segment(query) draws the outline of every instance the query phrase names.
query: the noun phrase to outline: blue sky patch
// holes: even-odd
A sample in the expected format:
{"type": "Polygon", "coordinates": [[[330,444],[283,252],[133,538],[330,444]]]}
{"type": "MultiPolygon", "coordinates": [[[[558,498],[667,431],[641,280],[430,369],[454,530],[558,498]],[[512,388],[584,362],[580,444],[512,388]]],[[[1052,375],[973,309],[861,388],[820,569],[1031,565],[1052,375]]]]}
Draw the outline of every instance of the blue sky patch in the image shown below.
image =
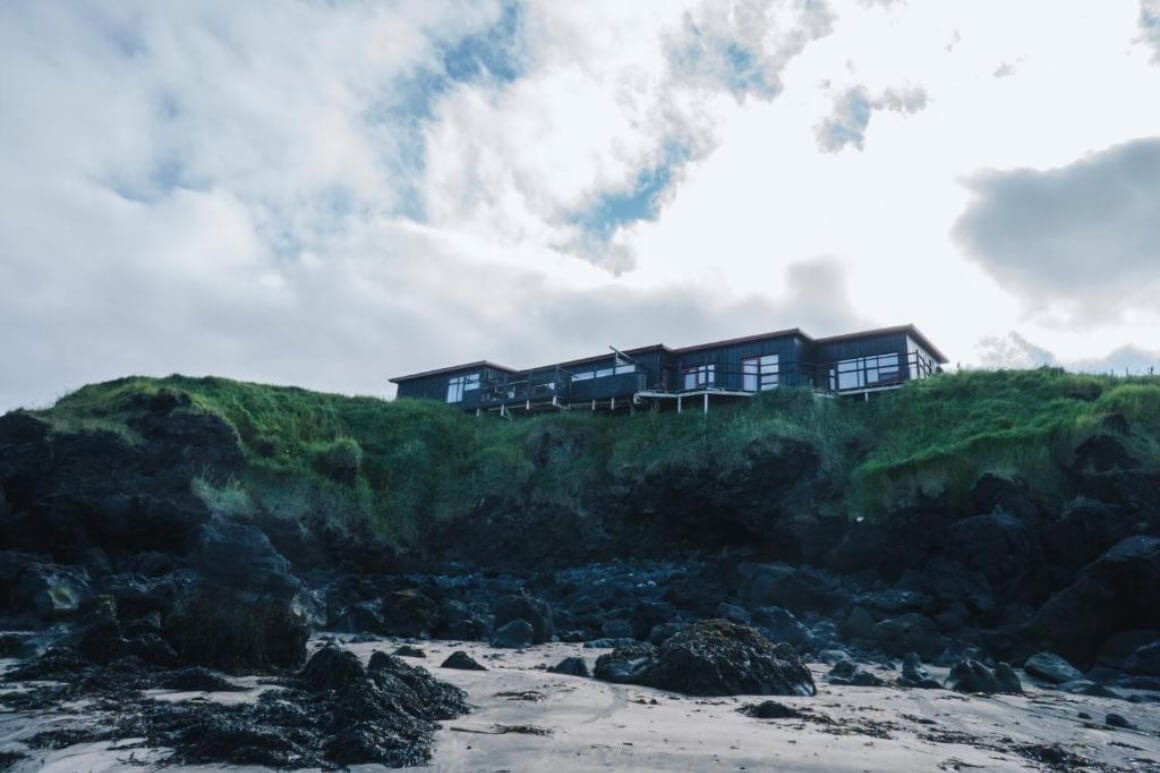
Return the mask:
{"type": "Polygon", "coordinates": [[[452,81],[470,83],[486,78],[490,78],[501,83],[509,83],[518,79],[523,72],[522,64],[517,54],[519,39],[522,33],[523,7],[515,2],[504,3],[502,12],[494,25],[479,33],[467,36],[444,52],[442,62],[447,75],[452,81]]]}
{"type": "Polygon", "coordinates": [[[674,143],[668,146],[660,163],[643,169],[638,174],[631,190],[605,193],[599,196],[590,207],[571,216],[568,220],[584,229],[585,237],[606,242],[611,238],[618,228],[639,221],[655,220],[659,214],[662,196],[673,185],[675,173],[689,158],[688,150],[674,143]]]}

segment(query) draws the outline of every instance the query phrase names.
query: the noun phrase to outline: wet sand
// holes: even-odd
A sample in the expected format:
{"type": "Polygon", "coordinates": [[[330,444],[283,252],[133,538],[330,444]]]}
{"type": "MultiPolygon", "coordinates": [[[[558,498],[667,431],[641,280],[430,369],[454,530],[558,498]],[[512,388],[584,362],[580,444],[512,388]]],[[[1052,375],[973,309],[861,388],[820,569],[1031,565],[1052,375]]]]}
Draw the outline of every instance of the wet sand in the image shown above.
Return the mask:
{"type": "MultiPolygon", "coordinates": [[[[520,651],[496,650],[477,643],[415,642],[428,657],[405,659],[468,691],[474,712],[441,725],[432,763],[421,771],[606,771],[610,770],[912,771],[1160,770],[1160,704],[1073,695],[1037,688],[1025,680],[1026,695],[968,696],[942,690],[831,686],[820,678],[829,667],[810,663],[819,690],[816,697],[777,697],[776,701],[806,712],[803,718],[760,720],[738,713],[737,708],[763,697],[694,698],[651,689],[547,673],[544,668],[572,655],[583,656],[591,668],[601,651],[572,644],[547,644],[520,651]],[[462,648],[490,670],[466,671],[439,668],[446,655],[462,648]],[[1137,729],[1109,728],[1103,722],[1109,711],[1124,715],[1137,729]]],[[[112,743],[80,744],[56,750],[36,750],[10,768],[16,771],[135,771],[154,769],[164,760],[165,751],[139,748],[129,738],[112,743]]],[[[86,721],[81,715],[0,713],[0,752],[36,732],[86,721]]],[[[246,693],[156,693],[163,700],[235,700],[256,698],[260,687],[253,678],[234,681],[254,688],[246,693]]],[[[365,662],[375,650],[394,652],[398,640],[348,644],[365,662]]],[[[206,771],[222,768],[170,766],[165,770],[206,771]]],[[[382,770],[381,765],[352,766],[355,771],[382,770]]],[[[897,673],[882,669],[878,675],[891,679],[897,673]]],[[[256,767],[232,767],[241,771],[264,770],[256,767]]],[[[932,668],[938,679],[946,673],[932,668]]]]}

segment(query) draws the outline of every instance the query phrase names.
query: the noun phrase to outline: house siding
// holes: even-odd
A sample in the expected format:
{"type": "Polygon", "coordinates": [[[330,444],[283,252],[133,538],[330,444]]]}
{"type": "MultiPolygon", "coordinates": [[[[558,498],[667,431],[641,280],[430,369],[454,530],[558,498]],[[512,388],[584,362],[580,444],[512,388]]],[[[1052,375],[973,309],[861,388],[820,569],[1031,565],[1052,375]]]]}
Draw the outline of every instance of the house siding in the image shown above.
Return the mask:
{"type": "Polygon", "coordinates": [[[862,391],[899,385],[908,379],[928,377],[945,358],[912,324],[817,340],[795,329],[673,350],[657,345],[574,360],[523,371],[514,371],[485,361],[396,379],[400,398],[425,398],[446,402],[450,379],[479,374],[479,389],[463,390],[462,400],[453,404],[468,410],[550,403],[564,405],[631,397],[642,392],[672,393],[690,390],[684,386],[686,371],[711,365],[714,371],[709,381],[691,388],[733,392],[751,392],[756,385],[752,378],[746,388],[744,360],[777,355],[777,386],[811,387],[831,391],[862,391]],[[613,370],[605,376],[594,376],[601,370],[613,370]]]}

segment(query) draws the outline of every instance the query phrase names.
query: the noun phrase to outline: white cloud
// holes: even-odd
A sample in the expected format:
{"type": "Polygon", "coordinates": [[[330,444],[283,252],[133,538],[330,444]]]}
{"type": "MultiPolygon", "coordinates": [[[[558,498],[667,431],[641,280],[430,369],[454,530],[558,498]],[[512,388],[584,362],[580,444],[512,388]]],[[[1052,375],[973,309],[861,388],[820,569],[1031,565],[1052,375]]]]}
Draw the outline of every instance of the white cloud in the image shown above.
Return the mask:
{"type": "Polygon", "coordinates": [[[0,348],[11,366],[0,370],[0,408],[47,401],[69,387],[135,372],[210,373],[353,392],[382,393],[390,375],[482,356],[530,365],[621,344],[688,343],[798,324],[819,336],[858,326],[914,321],[955,359],[969,360],[979,339],[1017,329],[1066,361],[1099,357],[1121,345],[1160,350],[1157,315],[1138,302],[1103,327],[1076,327],[1057,304],[1028,316],[1016,283],[967,258],[950,232],[971,201],[962,182],[984,169],[1051,169],[1139,137],[1160,136],[1160,68],[1154,65],[1147,2],[1108,0],[1096,14],[1082,4],[766,0],[508,4],[499,2],[370,4],[184,2],[0,3],[0,348]],[[813,131],[851,89],[866,96],[874,123],[849,121],[862,153],[823,153],[813,131]],[[993,77],[1006,61],[1019,64],[1006,78],[993,77]]]}

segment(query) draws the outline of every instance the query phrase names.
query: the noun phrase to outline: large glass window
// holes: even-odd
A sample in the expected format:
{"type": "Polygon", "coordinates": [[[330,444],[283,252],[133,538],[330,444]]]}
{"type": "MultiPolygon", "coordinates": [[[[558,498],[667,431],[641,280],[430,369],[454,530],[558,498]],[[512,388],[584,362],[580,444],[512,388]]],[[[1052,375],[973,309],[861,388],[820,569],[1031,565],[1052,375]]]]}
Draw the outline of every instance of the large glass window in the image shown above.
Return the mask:
{"type": "Polygon", "coordinates": [[[574,382],[588,380],[595,378],[603,378],[615,375],[621,375],[635,373],[637,370],[637,366],[631,363],[624,363],[622,362],[611,366],[598,368],[599,369],[574,372],[570,378],[574,382]]]}
{"type": "Polygon", "coordinates": [[[743,391],[757,392],[775,388],[779,385],[779,355],[774,354],[757,357],[742,359],[742,387],[743,391]]]}
{"type": "Polygon", "coordinates": [[[713,385],[715,381],[715,366],[712,364],[708,364],[685,369],[683,372],[683,389],[690,390],[713,385]]]}
{"type": "Polygon", "coordinates": [[[451,377],[448,383],[447,396],[446,401],[449,403],[456,403],[463,402],[466,391],[478,390],[480,387],[480,375],[478,373],[459,376],[451,377]]]}
{"type": "Polygon", "coordinates": [[[841,391],[852,389],[869,388],[897,383],[902,379],[898,353],[889,353],[880,355],[842,360],[837,363],[836,376],[836,386],[831,376],[831,387],[841,391]]]}

